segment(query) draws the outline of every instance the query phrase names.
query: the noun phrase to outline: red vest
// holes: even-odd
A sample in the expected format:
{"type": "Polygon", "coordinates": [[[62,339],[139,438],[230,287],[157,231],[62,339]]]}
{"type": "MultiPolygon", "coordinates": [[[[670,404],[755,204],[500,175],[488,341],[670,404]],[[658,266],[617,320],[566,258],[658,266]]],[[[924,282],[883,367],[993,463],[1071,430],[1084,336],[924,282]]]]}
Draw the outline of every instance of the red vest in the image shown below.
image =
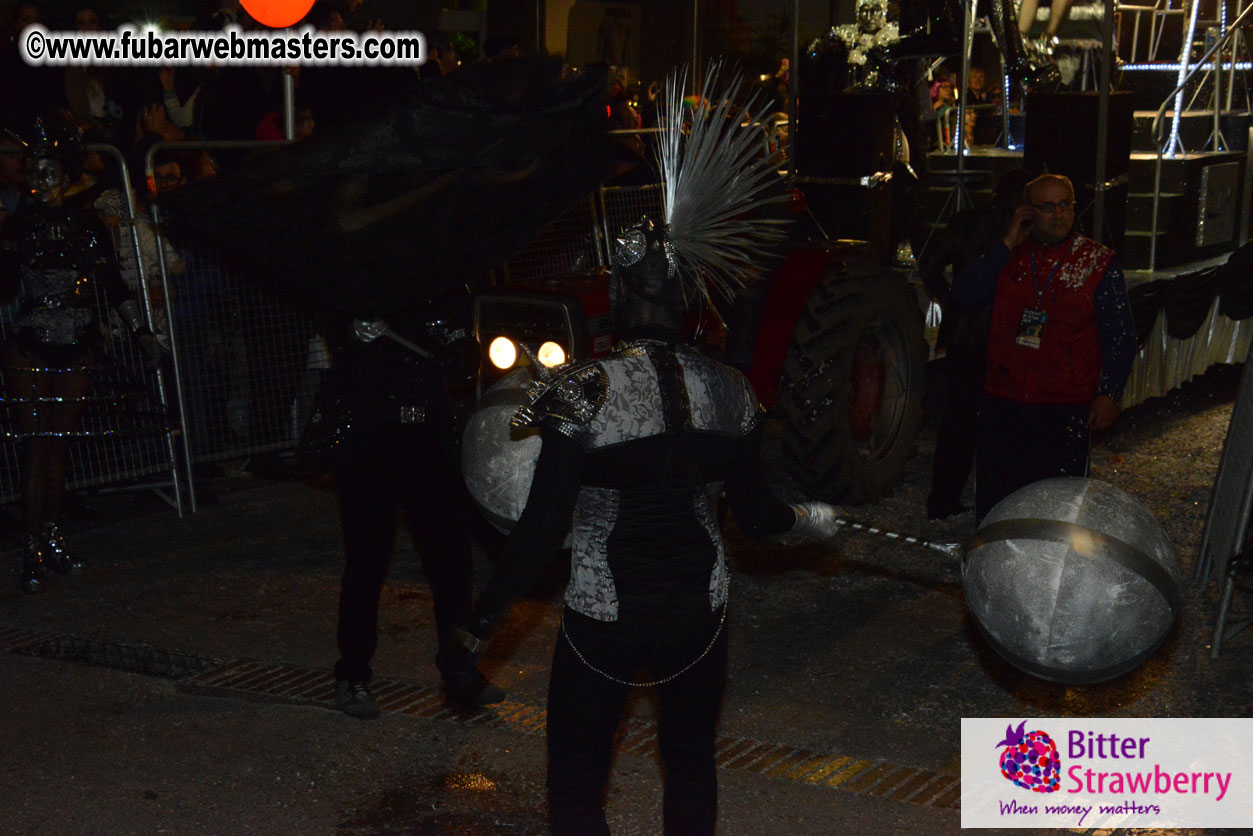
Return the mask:
{"type": "Polygon", "coordinates": [[[1046,247],[1030,239],[1015,249],[999,277],[989,336],[986,390],[989,394],[1019,403],[1074,404],[1091,402],[1098,393],[1100,369],[1100,343],[1093,302],[1096,287],[1114,256],[1113,251],[1077,233],[1062,243],[1046,247]],[[1038,347],[1025,346],[1022,331],[1025,311],[1043,310],[1046,319],[1038,332],[1038,347]]]}

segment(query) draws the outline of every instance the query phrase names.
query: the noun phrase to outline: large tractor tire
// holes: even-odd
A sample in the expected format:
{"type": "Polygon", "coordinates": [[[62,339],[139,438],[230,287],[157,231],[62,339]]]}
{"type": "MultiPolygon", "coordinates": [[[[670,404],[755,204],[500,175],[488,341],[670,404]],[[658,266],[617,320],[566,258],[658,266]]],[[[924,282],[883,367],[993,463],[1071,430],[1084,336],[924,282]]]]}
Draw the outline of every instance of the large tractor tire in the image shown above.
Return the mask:
{"type": "Polygon", "coordinates": [[[923,334],[923,322],[915,292],[899,275],[871,264],[834,264],[816,286],[796,327],[784,365],[777,405],[785,420],[783,446],[792,474],[816,498],[836,503],[859,504],[876,500],[899,482],[922,420],[926,350],[923,334]]]}

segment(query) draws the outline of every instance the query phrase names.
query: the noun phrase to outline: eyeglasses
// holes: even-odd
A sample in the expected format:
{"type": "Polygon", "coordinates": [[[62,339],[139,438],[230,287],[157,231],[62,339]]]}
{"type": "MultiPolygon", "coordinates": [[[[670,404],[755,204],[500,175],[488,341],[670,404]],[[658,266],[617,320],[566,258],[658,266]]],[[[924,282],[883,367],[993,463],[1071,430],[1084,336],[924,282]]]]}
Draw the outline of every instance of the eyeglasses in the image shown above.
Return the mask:
{"type": "Polygon", "coordinates": [[[1059,211],[1067,211],[1073,209],[1075,201],[1071,200],[1063,200],[1065,201],[1037,203],[1033,205],[1035,209],[1042,213],[1049,214],[1059,211]]]}

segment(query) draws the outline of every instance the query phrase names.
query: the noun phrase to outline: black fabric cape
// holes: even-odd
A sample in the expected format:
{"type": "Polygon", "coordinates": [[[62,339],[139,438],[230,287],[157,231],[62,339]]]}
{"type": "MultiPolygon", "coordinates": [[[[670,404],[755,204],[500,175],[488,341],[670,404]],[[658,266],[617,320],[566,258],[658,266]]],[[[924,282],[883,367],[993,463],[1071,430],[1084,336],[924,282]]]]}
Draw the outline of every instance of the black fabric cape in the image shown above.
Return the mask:
{"type": "Polygon", "coordinates": [[[385,316],[413,308],[443,290],[474,280],[522,249],[552,219],[592,191],[606,171],[609,157],[604,100],[604,75],[591,73],[560,80],[553,62],[518,60],[469,68],[442,79],[422,83],[391,107],[289,146],[261,154],[221,178],[192,186],[167,206],[172,238],[210,242],[256,269],[258,275],[282,280],[314,300],[359,317],[385,316]]]}

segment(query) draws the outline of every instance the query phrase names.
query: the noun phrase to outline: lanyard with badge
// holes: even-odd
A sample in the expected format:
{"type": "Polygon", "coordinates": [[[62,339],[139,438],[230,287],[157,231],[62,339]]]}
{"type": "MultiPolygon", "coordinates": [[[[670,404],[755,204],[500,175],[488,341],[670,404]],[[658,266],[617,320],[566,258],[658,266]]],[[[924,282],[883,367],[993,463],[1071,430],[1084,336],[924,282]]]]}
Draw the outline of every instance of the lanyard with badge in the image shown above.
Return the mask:
{"type": "Polygon", "coordinates": [[[1015,341],[1017,345],[1033,349],[1040,348],[1043,327],[1047,319],[1047,313],[1043,308],[1042,299],[1045,292],[1061,268],[1063,259],[1059,258],[1052,270],[1045,279],[1043,286],[1039,284],[1035,253],[1033,249],[1030,254],[1033,287],[1036,293],[1036,307],[1025,308],[1021,317],[1015,341]]]}

